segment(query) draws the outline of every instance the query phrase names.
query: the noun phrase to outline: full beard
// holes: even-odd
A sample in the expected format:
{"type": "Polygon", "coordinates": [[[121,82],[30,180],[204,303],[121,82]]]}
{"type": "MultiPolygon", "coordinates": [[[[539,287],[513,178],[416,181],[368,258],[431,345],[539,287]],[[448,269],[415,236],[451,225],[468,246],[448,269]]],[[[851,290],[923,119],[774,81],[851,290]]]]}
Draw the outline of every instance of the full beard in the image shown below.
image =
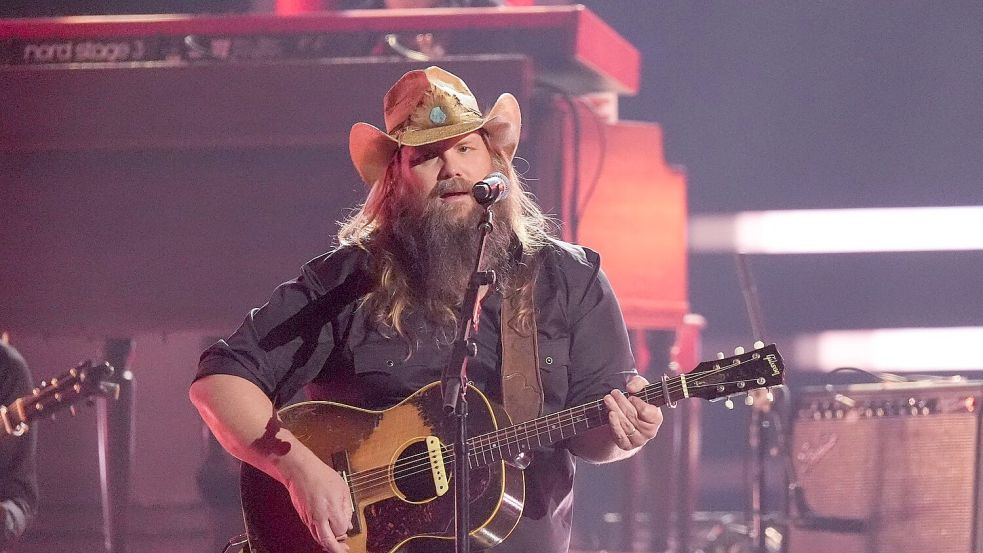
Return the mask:
{"type": "MultiPolygon", "coordinates": [[[[467,287],[479,249],[477,228],[484,211],[477,203],[469,202],[466,208],[454,202],[444,202],[436,195],[428,199],[423,206],[408,207],[400,210],[391,228],[390,244],[395,260],[405,272],[415,305],[419,307],[432,324],[443,327],[450,323],[441,313],[456,313],[467,287]]],[[[510,246],[512,239],[511,221],[504,205],[497,204],[492,207],[494,228],[486,237],[480,270],[495,270],[498,286],[507,286],[512,273],[510,246]]],[[[437,185],[437,193],[447,189],[458,189],[452,181],[437,185]]]]}

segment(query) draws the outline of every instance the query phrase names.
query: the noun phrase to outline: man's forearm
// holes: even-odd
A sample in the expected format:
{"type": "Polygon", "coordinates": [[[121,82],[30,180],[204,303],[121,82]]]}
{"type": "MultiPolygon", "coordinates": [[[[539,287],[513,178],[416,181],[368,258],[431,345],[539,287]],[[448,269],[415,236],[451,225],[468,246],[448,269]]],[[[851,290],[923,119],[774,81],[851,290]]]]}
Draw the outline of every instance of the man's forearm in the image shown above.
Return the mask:
{"type": "Polygon", "coordinates": [[[612,439],[610,431],[605,425],[591,430],[579,436],[569,439],[568,448],[578,457],[590,463],[599,464],[612,462],[628,458],[634,455],[640,448],[635,448],[628,450],[621,449],[612,439]]]}
{"type": "Polygon", "coordinates": [[[290,466],[294,460],[314,455],[287,430],[281,427],[272,402],[255,384],[237,376],[227,375],[209,375],[195,382],[190,389],[191,400],[221,445],[233,456],[261,470],[282,483],[289,477],[290,466]]]}

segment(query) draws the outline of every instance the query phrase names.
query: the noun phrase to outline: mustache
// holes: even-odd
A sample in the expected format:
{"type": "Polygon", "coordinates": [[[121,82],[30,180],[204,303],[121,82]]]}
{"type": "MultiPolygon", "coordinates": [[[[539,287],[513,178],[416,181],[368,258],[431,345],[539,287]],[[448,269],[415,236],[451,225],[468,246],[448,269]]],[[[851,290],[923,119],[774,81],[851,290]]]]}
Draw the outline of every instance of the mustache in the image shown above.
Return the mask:
{"type": "Polygon", "coordinates": [[[473,184],[460,177],[453,177],[451,178],[440,181],[439,180],[434,189],[434,197],[440,197],[452,193],[469,193],[473,186],[473,184]]]}

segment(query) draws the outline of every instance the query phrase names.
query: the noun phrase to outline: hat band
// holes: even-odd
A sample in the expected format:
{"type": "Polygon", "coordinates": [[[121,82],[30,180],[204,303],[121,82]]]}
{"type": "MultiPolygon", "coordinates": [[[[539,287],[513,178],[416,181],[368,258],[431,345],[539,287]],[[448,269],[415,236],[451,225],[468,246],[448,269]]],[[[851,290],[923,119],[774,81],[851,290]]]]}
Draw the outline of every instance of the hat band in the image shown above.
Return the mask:
{"type": "Polygon", "coordinates": [[[392,138],[398,141],[403,133],[438,129],[442,127],[467,123],[474,123],[483,121],[481,113],[473,110],[464,106],[464,111],[458,111],[452,119],[440,106],[434,106],[430,111],[428,115],[428,122],[432,125],[424,126],[413,123],[412,119],[408,119],[388,133],[392,138]]]}

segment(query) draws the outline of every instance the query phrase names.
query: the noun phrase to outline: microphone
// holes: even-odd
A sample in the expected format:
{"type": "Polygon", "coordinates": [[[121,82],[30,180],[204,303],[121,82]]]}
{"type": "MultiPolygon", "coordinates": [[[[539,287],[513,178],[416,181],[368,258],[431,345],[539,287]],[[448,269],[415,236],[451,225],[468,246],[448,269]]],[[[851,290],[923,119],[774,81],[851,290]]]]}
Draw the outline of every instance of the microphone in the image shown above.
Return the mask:
{"type": "Polygon", "coordinates": [[[500,172],[494,172],[472,186],[472,195],[477,202],[481,205],[487,207],[507,197],[509,190],[509,181],[507,177],[500,172]]]}

